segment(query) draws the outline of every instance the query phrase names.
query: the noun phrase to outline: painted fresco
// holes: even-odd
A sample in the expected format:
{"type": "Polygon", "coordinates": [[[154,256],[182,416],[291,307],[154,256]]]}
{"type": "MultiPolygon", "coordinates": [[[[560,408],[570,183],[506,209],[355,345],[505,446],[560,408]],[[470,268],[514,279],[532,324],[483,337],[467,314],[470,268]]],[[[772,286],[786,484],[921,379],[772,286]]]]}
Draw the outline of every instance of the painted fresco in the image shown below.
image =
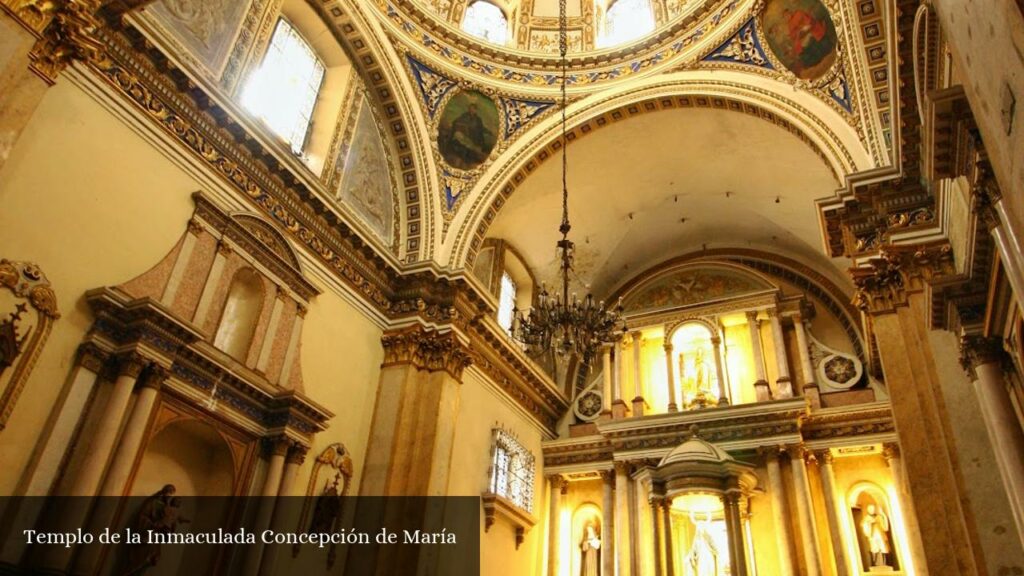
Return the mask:
{"type": "Polygon", "coordinates": [[[625,298],[624,308],[631,312],[689,305],[762,291],[773,287],[751,275],[724,268],[708,268],[686,269],[660,277],[634,291],[625,298]]]}
{"type": "Polygon", "coordinates": [[[836,58],[838,41],[834,24],[826,7],[818,0],[768,0],[764,12],[762,21],[765,39],[779,61],[799,78],[807,80],[813,80],[821,77],[830,69],[836,58]]]}
{"type": "Polygon", "coordinates": [[[358,109],[358,116],[345,162],[342,180],[338,198],[352,209],[377,235],[386,244],[390,244],[393,224],[393,205],[388,164],[385,149],[368,101],[363,96],[358,109]]]}
{"type": "Polygon", "coordinates": [[[468,170],[478,167],[487,159],[496,144],[499,131],[499,117],[497,107],[492,100],[478,91],[464,91],[457,94],[448,101],[441,115],[437,139],[439,151],[444,159],[451,167],[462,170],[468,170]]]}
{"type": "Polygon", "coordinates": [[[176,40],[214,76],[219,76],[250,3],[249,1],[223,0],[162,0],[153,4],[147,11],[172,33],[176,40]]]}

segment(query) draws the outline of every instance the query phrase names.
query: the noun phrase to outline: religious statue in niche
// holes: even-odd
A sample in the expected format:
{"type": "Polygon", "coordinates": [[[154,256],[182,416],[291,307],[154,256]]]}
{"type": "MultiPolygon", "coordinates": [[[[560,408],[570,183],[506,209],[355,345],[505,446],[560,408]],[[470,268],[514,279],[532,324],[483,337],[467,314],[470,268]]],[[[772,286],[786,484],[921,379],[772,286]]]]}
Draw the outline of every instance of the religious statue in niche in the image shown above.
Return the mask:
{"type": "Polygon", "coordinates": [[[890,572],[899,569],[899,564],[893,549],[893,543],[891,535],[891,522],[882,502],[874,495],[866,491],[859,495],[856,506],[852,510],[857,530],[857,538],[860,549],[863,569],[868,572],[890,572]]]}
{"type": "Polygon", "coordinates": [[[601,568],[601,550],[600,527],[595,520],[588,520],[584,526],[583,535],[583,539],[580,545],[581,556],[580,569],[580,576],[599,576],[601,568]]]}
{"type": "Polygon", "coordinates": [[[694,533],[691,547],[685,558],[684,565],[684,576],[718,576],[720,567],[719,553],[711,532],[712,517],[709,511],[704,519],[701,519],[692,511],[689,518],[694,527],[694,533]]]}
{"type": "Polygon", "coordinates": [[[687,400],[687,407],[694,408],[702,408],[716,404],[714,396],[713,382],[714,374],[713,370],[706,358],[705,348],[698,347],[690,354],[679,354],[679,370],[682,377],[684,389],[684,394],[687,400]],[[688,363],[687,356],[693,357],[688,363]]]}
{"type": "Polygon", "coordinates": [[[769,0],[765,7],[762,22],[767,42],[776,56],[784,66],[800,79],[815,80],[823,76],[831,67],[837,57],[838,40],[834,24],[826,7],[818,0],[769,0]]]}
{"type": "MultiPolygon", "coordinates": [[[[140,534],[146,534],[150,531],[161,533],[175,533],[179,524],[192,522],[181,514],[181,499],[175,495],[176,489],[173,484],[167,484],[157,492],[144,500],[134,520],[133,531],[140,534]]],[[[159,563],[161,552],[161,545],[145,541],[134,544],[126,544],[126,556],[121,574],[125,576],[140,576],[159,563]]]]}
{"type": "MultiPolygon", "coordinates": [[[[352,460],[346,448],[338,442],[327,447],[316,459],[311,475],[306,499],[300,519],[298,533],[337,533],[344,509],[344,498],[348,492],[353,472],[352,460]]],[[[333,544],[329,546],[326,564],[328,569],[332,568],[336,560],[336,548],[333,544]]],[[[292,552],[293,557],[297,557],[300,551],[300,544],[294,544],[292,552]]]]}
{"type": "Polygon", "coordinates": [[[462,91],[450,99],[443,110],[438,128],[437,143],[441,155],[451,167],[462,170],[470,170],[479,166],[487,159],[496,144],[499,131],[499,117],[497,108],[493,100],[478,91],[462,91]]]}

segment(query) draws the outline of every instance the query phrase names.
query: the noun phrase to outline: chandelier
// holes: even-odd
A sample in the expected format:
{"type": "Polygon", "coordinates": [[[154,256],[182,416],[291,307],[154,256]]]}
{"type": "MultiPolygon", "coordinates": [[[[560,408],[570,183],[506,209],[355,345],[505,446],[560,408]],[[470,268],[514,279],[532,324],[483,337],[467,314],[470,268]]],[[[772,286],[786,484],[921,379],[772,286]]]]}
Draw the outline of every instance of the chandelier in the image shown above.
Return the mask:
{"type": "Polygon", "coordinates": [[[567,163],[566,92],[567,60],[567,27],[566,0],[559,0],[559,50],[561,62],[561,83],[562,205],[562,219],[559,228],[562,238],[556,244],[560,259],[561,293],[551,296],[544,284],[536,305],[525,315],[516,309],[512,333],[514,339],[535,350],[552,350],[561,355],[575,354],[584,365],[589,365],[602,344],[613,342],[618,334],[627,330],[625,323],[621,318],[622,308],[621,301],[613,308],[606,306],[604,301],[596,302],[591,294],[582,299],[569,292],[569,276],[573,269],[574,243],[567,238],[571,228],[568,211],[567,163]]]}

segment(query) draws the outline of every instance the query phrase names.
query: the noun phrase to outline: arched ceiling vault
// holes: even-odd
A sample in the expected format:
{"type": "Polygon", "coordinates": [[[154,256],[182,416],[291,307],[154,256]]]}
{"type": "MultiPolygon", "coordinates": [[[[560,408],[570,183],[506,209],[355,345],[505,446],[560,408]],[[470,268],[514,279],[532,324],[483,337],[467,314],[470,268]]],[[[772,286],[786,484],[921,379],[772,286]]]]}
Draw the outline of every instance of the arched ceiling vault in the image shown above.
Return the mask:
{"type": "MultiPolygon", "coordinates": [[[[691,71],[649,80],[634,88],[596,95],[570,105],[570,201],[582,280],[600,294],[628,269],[705,245],[762,248],[774,251],[783,249],[804,263],[837,271],[845,265],[831,262],[824,256],[815,200],[833,195],[847,175],[873,166],[855,130],[814,97],[760,79],[753,86],[748,75],[726,71],[691,71]]],[[[529,131],[491,167],[472,191],[445,242],[449,266],[455,269],[471,264],[480,243],[487,236],[504,237],[518,246],[541,279],[552,279],[560,184],[559,158],[559,119],[553,116],[529,131]]]]}

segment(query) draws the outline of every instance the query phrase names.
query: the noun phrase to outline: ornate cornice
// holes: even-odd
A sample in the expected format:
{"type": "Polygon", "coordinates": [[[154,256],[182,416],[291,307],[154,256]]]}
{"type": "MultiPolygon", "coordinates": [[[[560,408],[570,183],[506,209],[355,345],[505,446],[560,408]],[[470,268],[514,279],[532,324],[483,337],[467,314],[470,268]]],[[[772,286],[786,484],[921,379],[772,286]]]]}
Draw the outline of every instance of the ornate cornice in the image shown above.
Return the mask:
{"type": "Polygon", "coordinates": [[[471,352],[466,344],[460,340],[457,333],[451,330],[443,332],[418,326],[407,328],[385,333],[381,340],[384,351],[383,367],[408,364],[422,370],[435,371],[445,371],[455,379],[461,382],[463,370],[471,364],[472,360],[471,352]]]}
{"type": "Polygon", "coordinates": [[[897,308],[908,304],[908,294],[924,291],[926,284],[955,273],[952,250],[947,242],[925,245],[901,245],[884,247],[878,258],[872,258],[863,266],[849,270],[857,289],[854,301],[858,308],[870,314],[892,313],[897,308]]]}
{"type": "Polygon", "coordinates": [[[994,336],[966,335],[961,337],[959,347],[961,365],[972,379],[977,379],[976,369],[981,365],[992,364],[1003,365],[1008,359],[1002,338],[994,336]]]}

